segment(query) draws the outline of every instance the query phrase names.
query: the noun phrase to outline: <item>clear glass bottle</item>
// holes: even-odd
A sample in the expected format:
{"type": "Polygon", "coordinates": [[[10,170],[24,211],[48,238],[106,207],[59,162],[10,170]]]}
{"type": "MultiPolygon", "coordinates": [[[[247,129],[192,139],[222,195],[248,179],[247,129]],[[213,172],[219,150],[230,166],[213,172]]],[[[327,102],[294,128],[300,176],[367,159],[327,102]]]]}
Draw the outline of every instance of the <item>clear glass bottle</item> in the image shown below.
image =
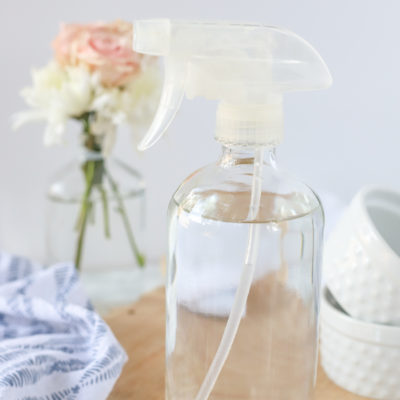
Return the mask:
{"type": "Polygon", "coordinates": [[[312,190],[283,173],[276,166],[274,148],[267,149],[262,163],[261,197],[257,215],[252,219],[249,212],[254,174],[255,148],[240,146],[225,146],[220,161],[197,171],[184,181],[172,198],[169,209],[169,260],[167,282],[166,369],[166,400],[195,399],[215,356],[226,326],[244,265],[248,235],[252,225],[257,224],[258,238],[255,268],[245,309],[227,359],[209,396],[209,400],[256,399],[281,400],[311,400],[316,375],[321,245],[324,220],[321,204],[312,190]]]}
{"type": "Polygon", "coordinates": [[[191,99],[198,96],[218,101],[216,117],[215,139],[225,146],[221,160],[192,174],[175,193],[169,209],[169,261],[167,291],[166,368],[166,395],[168,400],[264,399],[273,400],[307,400],[311,398],[315,379],[317,352],[317,323],[319,307],[320,256],[323,225],[323,214],[319,200],[309,188],[280,172],[275,164],[273,147],[279,145],[283,138],[283,97],[286,92],[322,89],[331,86],[332,78],[326,65],[316,50],[302,38],[287,30],[258,24],[196,21],[144,20],[135,22],[134,49],[140,53],[165,57],[165,77],[159,107],[151,125],[139,147],[142,151],[155,144],[167,130],[176,115],[184,95],[191,99]]]}

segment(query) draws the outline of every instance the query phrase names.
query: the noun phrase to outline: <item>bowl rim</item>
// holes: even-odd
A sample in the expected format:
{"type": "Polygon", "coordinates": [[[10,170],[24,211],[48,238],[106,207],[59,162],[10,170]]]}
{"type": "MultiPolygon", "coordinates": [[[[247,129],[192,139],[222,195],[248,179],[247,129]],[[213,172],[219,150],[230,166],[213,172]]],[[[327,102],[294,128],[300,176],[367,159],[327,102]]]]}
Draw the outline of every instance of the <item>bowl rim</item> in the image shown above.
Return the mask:
{"type": "MultiPolygon", "coordinates": [[[[368,222],[369,228],[373,230],[374,233],[378,240],[385,249],[390,255],[393,259],[396,264],[400,264],[400,256],[389,244],[378,229],[373,221],[367,208],[367,196],[368,196],[374,193],[388,193],[396,196],[400,198],[400,191],[391,188],[386,186],[380,185],[367,185],[360,190],[355,196],[354,201],[358,203],[364,217],[368,222]]],[[[400,209],[400,202],[399,204],[399,211],[400,209]]],[[[398,265],[396,265],[397,270],[398,265]]]]}
{"type": "Polygon", "coordinates": [[[400,347],[400,326],[386,325],[362,321],[351,317],[340,311],[332,305],[327,298],[327,294],[329,289],[325,286],[322,290],[321,309],[321,323],[328,325],[333,329],[349,337],[378,345],[383,345],[387,346],[400,347]]]}

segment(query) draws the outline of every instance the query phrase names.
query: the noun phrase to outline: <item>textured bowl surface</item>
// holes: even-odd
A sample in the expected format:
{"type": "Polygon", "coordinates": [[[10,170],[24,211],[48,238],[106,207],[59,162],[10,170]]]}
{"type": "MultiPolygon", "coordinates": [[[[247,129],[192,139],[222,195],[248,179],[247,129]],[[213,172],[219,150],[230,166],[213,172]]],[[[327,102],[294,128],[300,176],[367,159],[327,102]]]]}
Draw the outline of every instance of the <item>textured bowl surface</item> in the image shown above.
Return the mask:
{"type": "MultiPolygon", "coordinates": [[[[324,272],[327,285],[336,299],[349,315],[364,321],[400,325],[400,256],[391,247],[380,233],[371,217],[378,210],[386,215],[387,220],[392,214],[394,220],[398,218],[400,230],[400,195],[394,192],[382,189],[372,188],[365,188],[355,197],[329,238],[325,247],[324,260],[324,272]]],[[[395,230],[392,234],[398,239],[400,232],[395,230]]],[[[390,224],[382,217],[382,223],[390,224]]]]}
{"type": "Polygon", "coordinates": [[[380,326],[376,324],[368,324],[351,318],[335,308],[327,299],[327,290],[323,294],[321,314],[321,341],[320,346],[322,366],[331,380],[345,389],[356,394],[377,399],[394,400],[400,400],[400,327],[380,326]]]}

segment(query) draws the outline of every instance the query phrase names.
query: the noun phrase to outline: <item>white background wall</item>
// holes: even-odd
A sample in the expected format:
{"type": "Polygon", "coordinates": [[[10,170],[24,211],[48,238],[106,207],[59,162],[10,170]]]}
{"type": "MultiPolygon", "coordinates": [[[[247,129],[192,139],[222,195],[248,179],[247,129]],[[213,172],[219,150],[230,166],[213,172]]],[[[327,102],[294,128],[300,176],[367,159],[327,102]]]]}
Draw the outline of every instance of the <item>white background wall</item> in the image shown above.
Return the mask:
{"type": "MultiPolygon", "coordinates": [[[[30,83],[29,67],[44,65],[52,55],[49,43],[57,33],[60,20],[68,22],[159,17],[253,21],[286,27],[303,36],[319,50],[332,71],[334,86],[328,91],[293,94],[286,98],[286,139],[278,154],[282,164],[319,191],[334,193],[347,202],[364,183],[382,183],[400,189],[400,111],[400,1],[337,0],[333,1],[313,0],[219,0],[180,1],[176,0],[67,0],[0,0],[0,44],[1,54],[0,77],[0,248],[40,259],[44,256],[44,195],[51,173],[74,155],[77,127],[71,127],[71,146],[47,149],[42,146],[43,124],[30,125],[15,133],[10,130],[9,115],[25,107],[18,94],[19,90],[30,83]]],[[[116,151],[120,157],[131,162],[145,173],[148,185],[148,221],[151,255],[155,257],[164,253],[166,245],[166,208],[170,197],[178,184],[193,170],[214,160],[219,152],[219,145],[212,140],[215,118],[214,105],[197,100],[184,103],[178,118],[170,130],[168,138],[147,153],[140,155],[132,148],[128,131],[122,129],[116,151]]]]}

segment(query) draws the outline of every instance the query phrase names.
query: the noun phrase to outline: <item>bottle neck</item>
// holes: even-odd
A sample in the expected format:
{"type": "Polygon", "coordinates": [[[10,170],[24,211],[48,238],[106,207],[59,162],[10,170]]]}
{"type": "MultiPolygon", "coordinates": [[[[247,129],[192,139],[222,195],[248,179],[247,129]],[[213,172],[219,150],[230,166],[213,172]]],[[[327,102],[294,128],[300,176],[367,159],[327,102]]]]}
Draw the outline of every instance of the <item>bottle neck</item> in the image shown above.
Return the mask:
{"type": "MultiPolygon", "coordinates": [[[[254,164],[256,156],[256,153],[259,149],[259,147],[248,146],[244,146],[222,145],[222,154],[218,164],[224,167],[231,167],[237,165],[254,164]]],[[[264,150],[263,160],[263,164],[270,166],[273,168],[277,168],[276,159],[276,147],[265,147],[264,150]]]]}

